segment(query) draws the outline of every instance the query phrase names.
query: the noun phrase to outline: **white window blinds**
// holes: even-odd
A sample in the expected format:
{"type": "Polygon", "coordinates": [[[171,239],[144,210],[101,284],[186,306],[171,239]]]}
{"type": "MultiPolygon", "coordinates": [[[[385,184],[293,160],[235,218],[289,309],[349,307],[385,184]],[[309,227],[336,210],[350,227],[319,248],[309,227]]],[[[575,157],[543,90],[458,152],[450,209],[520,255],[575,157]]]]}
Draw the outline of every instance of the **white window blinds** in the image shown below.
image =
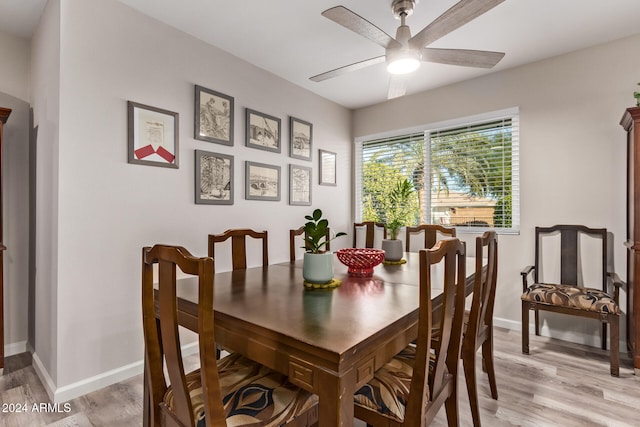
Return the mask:
{"type": "Polygon", "coordinates": [[[410,180],[415,195],[406,202],[411,213],[408,224],[429,223],[473,229],[493,228],[503,232],[517,232],[519,228],[519,184],[518,115],[514,113],[466,124],[462,123],[451,126],[427,128],[423,131],[396,136],[357,142],[356,171],[356,212],[358,220],[388,221],[388,212],[391,190],[400,180],[410,180]]]}

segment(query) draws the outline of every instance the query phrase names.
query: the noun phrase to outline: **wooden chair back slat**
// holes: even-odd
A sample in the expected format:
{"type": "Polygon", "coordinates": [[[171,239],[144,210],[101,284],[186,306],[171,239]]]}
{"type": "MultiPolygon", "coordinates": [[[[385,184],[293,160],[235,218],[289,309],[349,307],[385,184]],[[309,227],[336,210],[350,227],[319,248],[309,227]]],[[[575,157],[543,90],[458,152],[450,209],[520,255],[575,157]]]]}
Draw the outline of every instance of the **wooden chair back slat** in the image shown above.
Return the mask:
{"type": "Polygon", "coordinates": [[[365,229],[365,248],[373,248],[374,246],[375,237],[376,229],[382,229],[383,235],[383,239],[387,239],[387,231],[386,224],[381,222],[367,221],[359,223],[354,223],[353,228],[353,247],[356,247],[357,243],[357,229],[364,227],[365,229]]]}
{"type": "Polygon", "coordinates": [[[199,340],[201,376],[205,399],[205,417],[214,424],[225,421],[215,354],[213,303],[213,279],[214,267],[212,258],[194,258],[184,247],[164,245],[143,248],[142,261],[143,270],[142,291],[143,325],[145,344],[145,372],[151,399],[151,425],[160,426],[163,419],[173,419],[186,426],[195,424],[191,401],[187,388],[178,327],[177,298],[177,282],[176,277],[178,268],[182,273],[198,277],[198,335],[208,336],[208,340],[199,340]],[[165,363],[167,374],[174,393],[174,408],[171,412],[162,402],[168,387],[164,372],[165,363]],[[158,264],[158,277],[156,290],[153,268],[153,264],[158,264]],[[157,292],[157,308],[153,297],[157,292]]]}
{"type": "Polygon", "coordinates": [[[579,280],[580,274],[580,236],[585,235],[599,239],[601,242],[601,269],[600,286],[603,291],[607,292],[608,273],[607,264],[608,249],[607,246],[607,232],[606,228],[591,228],[580,225],[556,225],[548,227],[536,227],[535,232],[535,258],[534,279],[537,284],[540,280],[540,273],[543,268],[541,256],[542,252],[542,240],[545,235],[560,234],[560,280],[561,284],[583,287],[579,280]]]}
{"type": "Polygon", "coordinates": [[[208,255],[215,259],[215,244],[225,241],[231,237],[232,261],[232,270],[243,270],[247,268],[247,259],[246,238],[249,237],[262,240],[262,266],[268,266],[268,234],[266,230],[259,232],[249,229],[230,229],[221,234],[210,234],[208,237],[208,255]]]}
{"type": "Polygon", "coordinates": [[[441,240],[431,249],[420,250],[420,297],[418,333],[416,344],[416,357],[404,421],[405,426],[422,425],[420,420],[431,419],[446,399],[451,405],[446,412],[457,420],[457,406],[447,397],[455,395],[455,382],[457,378],[458,359],[460,355],[465,297],[464,289],[466,276],[466,253],[465,244],[456,238],[441,240]],[[439,345],[435,348],[436,356],[435,365],[430,376],[429,371],[432,325],[435,323],[432,318],[431,291],[432,287],[442,287],[443,291],[442,316],[439,327],[439,345]],[[431,266],[443,262],[443,283],[434,284],[432,281],[431,266]],[[452,410],[455,414],[450,414],[452,410]]]}
{"type": "Polygon", "coordinates": [[[446,227],[435,224],[421,224],[416,226],[406,226],[405,231],[406,236],[405,239],[406,251],[410,252],[411,244],[410,246],[411,235],[422,233],[424,233],[424,243],[422,249],[431,249],[436,243],[440,239],[438,233],[450,237],[456,237],[456,229],[452,227],[446,227]]]}

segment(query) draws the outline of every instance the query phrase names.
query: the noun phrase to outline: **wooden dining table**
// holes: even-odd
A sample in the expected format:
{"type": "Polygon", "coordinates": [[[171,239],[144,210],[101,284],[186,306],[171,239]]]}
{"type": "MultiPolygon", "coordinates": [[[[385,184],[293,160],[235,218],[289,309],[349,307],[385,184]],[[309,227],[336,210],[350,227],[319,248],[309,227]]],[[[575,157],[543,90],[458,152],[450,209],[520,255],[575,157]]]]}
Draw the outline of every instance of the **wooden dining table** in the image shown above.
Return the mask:
{"type": "MultiPolygon", "coordinates": [[[[405,253],[406,264],[376,266],[372,277],[352,277],[347,274],[347,268],[336,259],[334,263],[334,277],[343,281],[340,286],[332,289],[308,289],[303,286],[302,260],[240,270],[216,273],[214,279],[215,340],[218,345],[231,352],[238,352],[270,368],[287,375],[292,383],[319,396],[319,427],[343,427],[354,426],[354,393],[374,376],[374,372],[417,337],[419,293],[419,253],[405,253]]],[[[180,279],[179,284],[178,316],[180,324],[191,330],[197,331],[197,281],[192,279],[180,279]]],[[[472,293],[475,263],[474,258],[467,258],[466,294],[472,293]]],[[[433,287],[432,294],[434,312],[438,311],[441,304],[441,290],[433,287]]]]}

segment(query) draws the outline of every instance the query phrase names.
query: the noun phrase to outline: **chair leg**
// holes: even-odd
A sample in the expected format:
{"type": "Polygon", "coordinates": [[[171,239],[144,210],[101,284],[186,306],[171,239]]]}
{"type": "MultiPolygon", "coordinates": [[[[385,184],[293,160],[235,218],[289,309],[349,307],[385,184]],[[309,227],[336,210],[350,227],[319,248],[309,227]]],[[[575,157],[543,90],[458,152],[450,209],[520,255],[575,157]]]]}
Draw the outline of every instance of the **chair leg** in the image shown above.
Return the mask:
{"type": "Polygon", "coordinates": [[[604,321],[602,324],[602,335],[601,348],[604,350],[608,349],[607,348],[607,325],[604,321]]]}
{"type": "Polygon", "coordinates": [[[470,348],[468,351],[463,350],[463,365],[465,377],[465,380],[467,388],[474,427],[480,427],[481,425],[479,410],[479,405],[477,391],[477,381],[475,363],[475,353],[471,353],[470,348]]]}
{"type": "Polygon", "coordinates": [[[529,309],[527,303],[523,300],[522,305],[522,353],[525,354],[529,354],[529,309]]]}
{"type": "Polygon", "coordinates": [[[535,334],[536,336],[540,336],[539,315],[539,310],[537,309],[534,310],[535,318],[535,334]]]}
{"type": "Polygon", "coordinates": [[[618,377],[619,375],[620,358],[619,357],[619,316],[610,315],[609,323],[611,327],[610,346],[610,367],[611,375],[618,377]]]}
{"type": "Polygon", "coordinates": [[[457,382],[455,378],[452,381],[452,388],[451,395],[446,399],[445,404],[445,408],[447,417],[448,427],[459,427],[458,399],[457,398],[457,382]]]}
{"type": "Polygon", "coordinates": [[[492,398],[497,401],[498,395],[497,388],[494,365],[493,352],[493,346],[492,331],[490,330],[487,340],[482,344],[483,365],[485,368],[488,375],[489,382],[491,393],[492,398]]]}

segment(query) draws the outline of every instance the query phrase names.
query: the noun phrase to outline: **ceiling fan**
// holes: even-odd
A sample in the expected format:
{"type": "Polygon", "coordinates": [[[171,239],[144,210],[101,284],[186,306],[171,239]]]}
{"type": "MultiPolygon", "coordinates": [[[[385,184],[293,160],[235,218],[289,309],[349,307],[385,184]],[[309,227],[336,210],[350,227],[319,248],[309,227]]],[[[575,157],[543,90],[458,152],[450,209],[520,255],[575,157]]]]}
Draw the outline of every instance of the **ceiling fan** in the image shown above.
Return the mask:
{"type": "Polygon", "coordinates": [[[506,54],[499,52],[458,49],[427,48],[430,44],[500,4],[505,0],[461,0],[412,37],[409,27],[405,23],[405,18],[412,14],[417,0],[393,0],[391,6],[394,16],[402,22],[397,30],[395,39],[370,22],[343,6],[337,6],[324,11],[322,15],[331,20],[385,48],[385,55],[372,58],[345,66],[310,77],[310,80],[318,82],[386,61],[388,71],[391,75],[388,97],[390,99],[404,95],[406,91],[407,75],[417,69],[422,61],[480,68],[493,68],[506,54]]]}

